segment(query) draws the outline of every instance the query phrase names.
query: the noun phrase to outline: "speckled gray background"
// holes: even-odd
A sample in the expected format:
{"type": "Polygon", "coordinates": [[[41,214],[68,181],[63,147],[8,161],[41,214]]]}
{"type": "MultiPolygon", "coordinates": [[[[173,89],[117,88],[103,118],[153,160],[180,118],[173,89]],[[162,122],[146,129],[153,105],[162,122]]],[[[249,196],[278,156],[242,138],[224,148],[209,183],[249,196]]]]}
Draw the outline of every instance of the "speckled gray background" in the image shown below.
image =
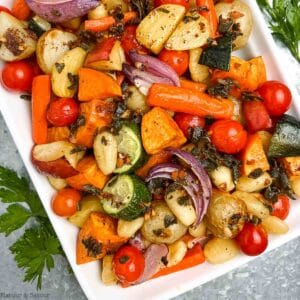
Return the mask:
{"type": "MultiPolygon", "coordinates": [[[[248,264],[176,298],[176,300],[190,299],[188,300],[241,299],[262,299],[269,300],[285,299],[289,300],[300,299],[300,237],[273,251],[258,258],[254,261],[248,264]]],[[[45,273],[43,277],[43,286],[42,290],[37,292],[35,288],[35,284],[22,283],[23,273],[16,266],[13,258],[8,249],[10,246],[22,232],[16,232],[6,238],[0,234],[0,299],[49,299],[53,300],[70,299],[75,300],[86,299],[77,281],[73,275],[68,273],[68,265],[64,258],[60,257],[56,259],[56,268],[49,273],[45,273]]],[[[0,164],[15,169],[22,175],[26,175],[26,171],[19,156],[15,146],[4,122],[0,114],[0,164]]],[[[294,83],[300,92],[300,66],[289,54],[287,50],[281,47],[282,61],[295,81],[294,83]]],[[[4,210],[4,205],[0,203],[0,215],[4,210]]],[[[6,99],[0,99],[2,102],[6,99]]]]}

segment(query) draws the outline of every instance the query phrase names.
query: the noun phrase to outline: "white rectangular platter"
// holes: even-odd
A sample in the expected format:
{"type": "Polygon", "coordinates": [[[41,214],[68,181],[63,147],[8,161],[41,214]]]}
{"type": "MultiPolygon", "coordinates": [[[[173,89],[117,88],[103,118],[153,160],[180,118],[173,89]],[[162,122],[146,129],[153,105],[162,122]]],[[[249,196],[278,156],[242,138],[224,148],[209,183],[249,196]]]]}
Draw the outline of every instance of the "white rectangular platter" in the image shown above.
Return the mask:
{"type": "MultiPolygon", "coordinates": [[[[128,299],[132,300],[139,299],[164,299],[176,296],[211,280],[252,260],[254,258],[242,255],[231,261],[221,265],[211,265],[206,263],[193,268],[143,283],[143,284],[124,289],[117,286],[106,287],[101,283],[99,261],[79,266],[75,262],[75,249],[78,229],[62,218],[55,215],[52,211],[50,203],[54,192],[45,177],[41,175],[35,170],[30,161],[30,152],[33,145],[31,137],[30,103],[20,99],[18,95],[7,92],[0,85],[0,109],[34,185],[41,199],[76,276],[88,299],[92,300],[99,299],[128,299]]],[[[254,28],[247,47],[235,54],[244,58],[249,58],[261,55],[266,63],[268,74],[268,79],[276,79],[285,82],[288,86],[291,81],[286,76],[286,69],[277,52],[274,42],[256,2],[252,0],[244,0],[251,8],[254,18],[254,28]]],[[[267,252],[300,235],[300,219],[298,215],[300,211],[300,201],[293,201],[290,215],[287,220],[290,230],[287,234],[280,236],[271,236],[267,252]]],[[[290,112],[300,117],[300,102],[295,99],[297,94],[290,85],[294,98],[294,106],[290,112]]],[[[1,5],[11,6],[12,0],[1,0],[1,5]]]]}

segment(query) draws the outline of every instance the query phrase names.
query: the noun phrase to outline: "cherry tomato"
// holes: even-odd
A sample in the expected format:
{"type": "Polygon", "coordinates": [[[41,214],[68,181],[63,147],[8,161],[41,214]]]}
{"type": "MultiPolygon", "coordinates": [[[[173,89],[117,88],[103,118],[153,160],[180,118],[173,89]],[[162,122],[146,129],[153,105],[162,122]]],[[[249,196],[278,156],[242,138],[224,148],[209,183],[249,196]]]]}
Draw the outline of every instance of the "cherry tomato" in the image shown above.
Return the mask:
{"type": "Polygon", "coordinates": [[[276,201],[273,205],[272,203],[272,210],[273,208],[271,215],[280,218],[281,220],[285,220],[289,213],[290,209],[290,205],[289,198],[285,195],[279,195],[277,202],[276,201]]]}
{"type": "Polygon", "coordinates": [[[184,113],[176,113],[174,118],[179,127],[187,138],[189,135],[189,128],[202,127],[204,127],[205,123],[205,119],[198,116],[188,114],[184,113]]]}
{"type": "Polygon", "coordinates": [[[13,13],[11,12],[9,8],[8,10],[8,8],[4,6],[0,6],[0,13],[1,11],[11,14],[13,13]]]}
{"type": "Polygon", "coordinates": [[[76,190],[72,188],[65,188],[57,192],[57,194],[53,197],[52,202],[52,208],[55,213],[60,216],[64,217],[68,217],[76,213],[77,209],[78,202],[80,201],[81,197],[80,193],[76,190]]]}
{"type": "Polygon", "coordinates": [[[212,143],[214,144],[217,150],[229,154],[233,154],[237,153],[243,149],[246,144],[247,140],[247,132],[239,122],[231,120],[221,120],[214,122],[210,128],[211,138],[212,143]]]}
{"type": "Polygon", "coordinates": [[[291,104],[292,98],[291,92],[290,91],[288,87],[282,83],[277,81],[267,81],[258,88],[258,92],[263,99],[267,110],[271,116],[280,116],[284,114],[289,108],[291,104]]]}
{"type": "Polygon", "coordinates": [[[164,4],[175,4],[184,6],[186,9],[187,11],[189,8],[189,0],[154,0],[154,6],[156,7],[160,6],[164,4]]]}
{"type": "Polygon", "coordinates": [[[125,245],[120,248],[115,254],[113,258],[113,269],[116,276],[119,281],[124,284],[129,284],[133,283],[140,277],[144,270],[145,264],[145,260],[143,255],[141,251],[140,251],[135,247],[129,245],[125,245]]]}
{"type": "Polygon", "coordinates": [[[255,225],[250,223],[246,223],[241,231],[236,238],[237,241],[243,253],[244,253],[250,256],[255,256],[260,254],[265,251],[268,245],[268,236],[264,229],[259,225],[255,225]]]}
{"type": "Polygon", "coordinates": [[[137,26],[133,25],[128,25],[130,26],[126,26],[125,29],[123,36],[121,40],[121,44],[123,49],[128,56],[129,51],[132,50],[136,50],[138,53],[143,54],[147,54],[148,52],[148,50],[141,45],[139,43],[136,38],[136,30],[137,26]]]}
{"type": "Polygon", "coordinates": [[[245,101],[243,104],[243,112],[246,123],[247,128],[250,133],[254,133],[260,130],[264,130],[269,129],[272,127],[272,121],[264,104],[264,103],[257,101],[245,101]]]}
{"type": "Polygon", "coordinates": [[[174,69],[178,75],[179,76],[180,76],[185,73],[189,66],[189,52],[187,51],[179,51],[163,49],[160,53],[158,58],[162,61],[166,63],[174,69]]]}
{"type": "Polygon", "coordinates": [[[32,83],[34,75],[34,70],[32,66],[28,63],[24,61],[18,61],[14,62],[10,62],[5,64],[2,71],[1,76],[1,80],[2,84],[5,88],[9,90],[22,92],[26,92],[31,90],[32,83]]]}
{"type": "Polygon", "coordinates": [[[52,101],[49,106],[47,113],[47,118],[49,122],[53,125],[58,127],[67,126],[75,122],[78,116],[79,112],[79,106],[75,100],[71,98],[59,98],[59,99],[52,101]]]}

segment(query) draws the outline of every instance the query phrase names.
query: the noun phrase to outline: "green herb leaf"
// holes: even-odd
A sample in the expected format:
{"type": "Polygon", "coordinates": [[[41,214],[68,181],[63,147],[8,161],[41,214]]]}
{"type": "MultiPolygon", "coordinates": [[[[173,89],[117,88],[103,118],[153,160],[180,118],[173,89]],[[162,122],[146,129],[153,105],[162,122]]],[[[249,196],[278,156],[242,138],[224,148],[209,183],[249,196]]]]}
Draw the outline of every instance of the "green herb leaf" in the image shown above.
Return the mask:
{"type": "Polygon", "coordinates": [[[53,236],[53,232],[49,231],[46,226],[42,226],[38,228],[27,229],[22,237],[17,240],[10,248],[11,252],[15,255],[15,259],[19,268],[25,269],[25,275],[24,282],[31,282],[37,279],[37,288],[41,290],[42,282],[42,276],[44,268],[47,267],[49,272],[54,266],[53,255],[62,254],[62,251],[59,242],[55,236],[53,236]]]}
{"type": "Polygon", "coordinates": [[[300,62],[300,52],[299,48],[300,36],[300,2],[297,0],[273,0],[272,7],[267,0],[257,0],[258,4],[262,10],[269,18],[270,30],[271,28],[273,36],[283,42],[289,49],[294,57],[300,62]]]}
{"type": "Polygon", "coordinates": [[[0,216],[0,231],[1,233],[5,233],[5,236],[7,236],[12,232],[22,227],[27,221],[31,216],[31,213],[26,209],[22,206],[18,204],[13,204],[9,206],[8,205],[7,212],[0,216]]]}
{"type": "Polygon", "coordinates": [[[3,203],[9,203],[7,210],[4,214],[0,215],[0,232],[7,236],[12,232],[22,227],[31,218],[35,220],[34,227],[29,228],[25,232],[10,248],[15,257],[18,267],[25,269],[25,274],[24,281],[32,282],[37,279],[37,288],[40,289],[42,285],[42,275],[45,268],[49,271],[54,267],[54,262],[53,255],[59,254],[64,255],[59,242],[44,209],[36,192],[31,189],[29,182],[26,178],[20,177],[13,171],[0,166],[0,201],[3,203]],[[24,202],[26,206],[20,205],[24,202]]]}

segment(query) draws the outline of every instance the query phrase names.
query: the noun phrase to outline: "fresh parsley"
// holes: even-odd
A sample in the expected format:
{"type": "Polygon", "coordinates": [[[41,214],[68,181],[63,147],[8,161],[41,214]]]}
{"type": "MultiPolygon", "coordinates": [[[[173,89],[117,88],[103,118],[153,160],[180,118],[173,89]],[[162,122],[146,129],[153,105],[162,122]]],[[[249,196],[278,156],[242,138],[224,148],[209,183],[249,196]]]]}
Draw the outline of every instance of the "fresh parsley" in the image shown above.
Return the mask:
{"type": "Polygon", "coordinates": [[[49,271],[54,267],[54,255],[64,255],[63,251],[49,220],[36,192],[30,188],[30,184],[26,178],[20,177],[12,170],[0,166],[0,202],[8,204],[6,212],[0,216],[0,232],[7,236],[16,230],[27,224],[25,232],[10,248],[11,253],[13,254],[18,267],[25,270],[24,282],[30,282],[37,280],[37,289],[41,289],[42,285],[42,275],[45,269],[49,271]],[[34,220],[28,224],[29,219],[34,220]]]}
{"type": "Polygon", "coordinates": [[[300,4],[299,0],[274,0],[271,6],[267,0],[257,0],[257,2],[260,7],[267,15],[270,19],[269,23],[273,35],[285,44],[289,49],[295,58],[300,62],[300,52],[299,48],[300,36],[300,4]]]}

